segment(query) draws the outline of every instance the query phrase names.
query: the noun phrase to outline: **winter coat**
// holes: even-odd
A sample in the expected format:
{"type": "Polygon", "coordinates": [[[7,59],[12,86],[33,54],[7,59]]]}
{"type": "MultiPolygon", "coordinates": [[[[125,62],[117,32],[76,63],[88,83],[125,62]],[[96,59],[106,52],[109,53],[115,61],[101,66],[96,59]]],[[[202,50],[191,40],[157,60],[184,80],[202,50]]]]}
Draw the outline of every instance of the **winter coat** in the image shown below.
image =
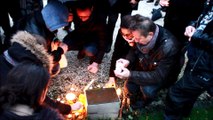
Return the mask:
{"type": "MultiPolygon", "coordinates": [[[[0,56],[0,75],[1,73],[0,80],[0,86],[2,86],[2,85],[6,79],[6,76],[10,69],[12,69],[12,67],[21,62],[26,61],[26,60],[31,62],[42,63],[44,67],[46,67],[50,72],[52,68],[52,59],[51,55],[48,54],[46,49],[44,45],[39,44],[34,36],[29,33],[25,31],[20,31],[16,34],[15,34],[11,40],[12,44],[10,48],[7,50],[7,54],[9,55],[6,55],[6,52],[0,56]],[[8,57],[4,57],[6,56],[10,56],[8,57]]],[[[45,41],[44,38],[43,40],[45,41]]]]}
{"type": "Polygon", "coordinates": [[[130,76],[128,80],[135,83],[136,84],[143,86],[157,85],[166,87],[174,83],[177,79],[180,69],[180,50],[178,41],[176,39],[170,32],[163,28],[159,26],[159,34],[157,35],[156,42],[153,48],[146,54],[142,53],[138,48],[132,48],[126,58],[130,60],[130,76]]]}
{"type": "MultiPolygon", "coordinates": [[[[11,41],[12,43],[11,47],[7,50],[7,52],[1,55],[0,58],[0,86],[4,85],[5,83],[6,77],[9,71],[17,64],[24,61],[28,61],[37,63],[41,64],[45,67],[50,71],[52,71],[53,60],[52,56],[48,53],[46,48],[42,45],[41,45],[35,40],[36,38],[27,32],[25,31],[19,31],[18,33],[14,35],[11,41]],[[4,56],[6,55],[7,57],[4,56]]],[[[59,102],[53,100],[48,97],[46,97],[45,102],[46,103],[50,106],[54,108],[58,108],[62,114],[67,114],[71,111],[71,107],[69,105],[63,104],[59,102]]]]}
{"type": "Polygon", "coordinates": [[[166,14],[164,20],[164,27],[172,33],[176,38],[177,36],[178,41],[179,41],[184,45],[188,42],[187,37],[184,36],[185,27],[192,21],[197,19],[197,18],[201,13],[202,12],[205,1],[206,0],[170,0],[169,2],[169,6],[166,10],[166,14]]]}
{"type": "MultiPolygon", "coordinates": [[[[74,25],[74,31],[73,31],[66,36],[63,41],[67,44],[70,45],[68,44],[73,41],[72,40],[72,39],[76,39],[80,41],[82,41],[82,43],[78,43],[83,45],[89,43],[96,43],[98,51],[93,60],[91,60],[91,64],[93,62],[99,63],[99,65],[102,61],[103,57],[105,53],[106,41],[106,28],[105,24],[103,24],[98,18],[100,17],[94,12],[93,11],[90,17],[87,21],[82,22],[75,12],[74,13],[74,17],[73,21],[74,25]]],[[[71,49],[69,45],[69,51],[70,49],[71,51],[72,47],[71,49]]]]}
{"type": "MultiPolygon", "coordinates": [[[[206,26],[203,31],[201,30],[196,30],[191,39],[191,43],[188,49],[188,59],[189,59],[187,68],[185,69],[191,69],[192,74],[202,76],[206,78],[207,79],[212,79],[213,77],[213,37],[213,20],[211,15],[211,20],[206,26]]],[[[213,12],[211,11],[213,3],[212,1],[210,4],[199,18],[197,22],[194,24],[193,24],[195,28],[199,26],[201,21],[207,14],[208,10],[209,11],[213,12]]],[[[206,21],[209,19],[205,20],[206,21]]]]}

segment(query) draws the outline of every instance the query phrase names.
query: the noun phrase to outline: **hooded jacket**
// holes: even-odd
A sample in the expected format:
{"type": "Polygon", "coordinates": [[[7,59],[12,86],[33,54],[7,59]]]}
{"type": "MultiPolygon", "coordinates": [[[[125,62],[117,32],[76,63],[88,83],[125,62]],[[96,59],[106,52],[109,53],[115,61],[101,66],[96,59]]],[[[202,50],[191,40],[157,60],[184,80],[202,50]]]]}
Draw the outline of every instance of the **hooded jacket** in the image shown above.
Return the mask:
{"type": "Polygon", "coordinates": [[[11,42],[12,43],[11,47],[0,56],[0,75],[1,73],[0,80],[0,86],[3,84],[6,79],[6,76],[9,71],[12,67],[17,65],[19,63],[25,61],[35,62],[36,63],[41,64],[50,71],[51,71],[52,67],[52,56],[48,54],[46,47],[45,49],[46,41],[42,37],[37,35],[33,35],[25,31],[19,31],[12,37],[11,42]]]}
{"type": "MultiPolygon", "coordinates": [[[[52,64],[53,59],[51,55],[47,52],[47,49],[45,45],[46,41],[42,37],[37,35],[33,35],[25,31],[19,31],[13,36],[11,41],[12,43],[11,47],[0,56],[0,85],[1,87],[5,83],[8,72],[17,64],[21,62],[26,61],[34,62],[38,64],[42,64],[44,67],[48,69],[51,74],[53,62],[52,64]]],[[[70,105],[63,104],[59,102],[53,100],[46,96],[45,103],[53,108],[57,108],[63,114],[68,114],[71,110],[71,109],[70,105]]]]}

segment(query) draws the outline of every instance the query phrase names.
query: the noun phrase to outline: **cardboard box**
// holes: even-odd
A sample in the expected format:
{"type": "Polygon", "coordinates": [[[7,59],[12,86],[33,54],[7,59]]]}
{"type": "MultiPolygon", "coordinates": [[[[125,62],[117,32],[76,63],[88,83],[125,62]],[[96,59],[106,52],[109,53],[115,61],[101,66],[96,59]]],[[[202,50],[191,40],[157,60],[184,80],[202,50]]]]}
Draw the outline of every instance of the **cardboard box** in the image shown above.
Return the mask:
{"type": "Polygon", "coordinates": [[[86,109],[87,107],[87,114],[88,118],[93,120],[94,119],[114,119],[118,118],[118,115],[120,107],[120,100],[116,92],[115,88],[102,88],[100,89],[86,90],[85,92],[87,104],[86,109]]]}

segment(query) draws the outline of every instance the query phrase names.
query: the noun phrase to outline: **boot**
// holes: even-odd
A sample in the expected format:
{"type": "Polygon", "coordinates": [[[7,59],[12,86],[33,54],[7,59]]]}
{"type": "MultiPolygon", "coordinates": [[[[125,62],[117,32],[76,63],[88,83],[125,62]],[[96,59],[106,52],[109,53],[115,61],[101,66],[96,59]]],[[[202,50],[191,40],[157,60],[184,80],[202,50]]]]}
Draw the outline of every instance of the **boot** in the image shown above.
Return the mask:
{"type": "Polygon", "coordinates": [[[156,0],[154,4],[154,6],[157,6],[158,5],[160,0],[156,0]]]}

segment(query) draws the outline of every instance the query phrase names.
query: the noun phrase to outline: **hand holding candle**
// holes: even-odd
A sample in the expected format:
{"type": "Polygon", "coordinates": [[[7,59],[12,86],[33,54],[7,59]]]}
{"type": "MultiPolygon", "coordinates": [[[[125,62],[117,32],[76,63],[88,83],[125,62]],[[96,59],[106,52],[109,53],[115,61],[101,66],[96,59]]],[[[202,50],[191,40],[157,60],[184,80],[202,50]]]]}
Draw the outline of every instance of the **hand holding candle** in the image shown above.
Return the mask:
{"type": "Polygon", "coordinates": [[[73,111],[80,110],[83,106],[84,105],[80,102],[77,102],[73,104],[72,103],[71,107],[73,111]]]}
{"type": "Polygon", "coordinates": [[[67,101],[71,104],[75,102],[74,101],[76,100],[76,95],[73,93],[68,93],[66,96],[67,101]]]}

